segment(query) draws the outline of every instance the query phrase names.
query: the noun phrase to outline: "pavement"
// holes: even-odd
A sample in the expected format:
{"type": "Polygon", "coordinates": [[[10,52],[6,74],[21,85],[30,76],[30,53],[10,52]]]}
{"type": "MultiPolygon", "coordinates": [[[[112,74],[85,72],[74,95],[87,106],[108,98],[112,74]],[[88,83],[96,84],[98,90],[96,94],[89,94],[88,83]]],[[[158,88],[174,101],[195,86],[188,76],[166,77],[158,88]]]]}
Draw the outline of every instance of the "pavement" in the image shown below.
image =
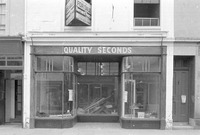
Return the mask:
{"type": "Polygon", "coordinates": [[[77,123],[73,128],[61,129],[51,129],[43,128],[27,129],[21,128],[23,127],[19,124],[12,124],[0,125],[0,135],[200,135],[200,129],[185,129],[171,130],[167,130],[143,129],[122,129],[119,124],[120,123],[77,123]]]}

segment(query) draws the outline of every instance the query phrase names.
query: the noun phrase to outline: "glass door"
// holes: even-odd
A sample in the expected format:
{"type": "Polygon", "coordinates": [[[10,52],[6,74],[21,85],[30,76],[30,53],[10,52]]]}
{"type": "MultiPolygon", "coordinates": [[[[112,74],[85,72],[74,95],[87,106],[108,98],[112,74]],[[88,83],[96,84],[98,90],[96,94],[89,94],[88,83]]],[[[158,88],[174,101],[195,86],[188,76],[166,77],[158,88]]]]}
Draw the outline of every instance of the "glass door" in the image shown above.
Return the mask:
{"type": "Polygon", "coordinates": [[[81,115],[81,114],[88,115],[116,115],[118,111],[118,103],[117,105],[118,94],[115,84],[101,83],[82,83],[78,85],[78,114],[81,115]]]}

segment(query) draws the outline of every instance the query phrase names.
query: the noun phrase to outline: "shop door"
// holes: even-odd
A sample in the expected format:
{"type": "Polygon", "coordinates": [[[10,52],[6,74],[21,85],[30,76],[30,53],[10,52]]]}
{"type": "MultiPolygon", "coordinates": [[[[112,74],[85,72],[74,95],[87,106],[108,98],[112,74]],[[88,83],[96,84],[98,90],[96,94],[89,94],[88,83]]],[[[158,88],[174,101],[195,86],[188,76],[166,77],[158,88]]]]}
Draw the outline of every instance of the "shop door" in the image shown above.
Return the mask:
{"type": "Polygon", "coordinates": [[[188,82],[188,71],[175,71],[174,74],[174,82],[173,99],[173,121],[176,122],[188,122],[188,91],[189,86],[188,82]]]}
{"type": "Polygon", "coordinates": [[[3,73],[0,72],[0,124],[3,124],[5,121],[5,93],[4,86],[3,73]]]}
{"type": "Polygon", "coordinates": [[[78,88],[78,107],[82,109],[82,112],[77,112],[79,113],[92,115],[93,114],[97,114],[110,115],[115,113],[116,115],[117,107],[117,103],[115,99],[116,98],[114,92],[114,85],[112,84],[80,84],[78,88]]]}

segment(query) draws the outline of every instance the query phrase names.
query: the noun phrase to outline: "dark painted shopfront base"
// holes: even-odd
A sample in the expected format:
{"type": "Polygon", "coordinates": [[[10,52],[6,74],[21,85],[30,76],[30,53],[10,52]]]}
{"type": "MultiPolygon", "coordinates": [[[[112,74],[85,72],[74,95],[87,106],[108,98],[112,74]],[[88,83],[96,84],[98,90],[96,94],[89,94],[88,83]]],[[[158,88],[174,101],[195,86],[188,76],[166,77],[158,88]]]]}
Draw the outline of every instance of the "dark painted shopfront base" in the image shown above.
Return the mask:
{"type": "Polygon", "coordinates": [[[40,119],[35,119],[35,128],[69,128],[73,127],[76,123],[77,121],[77,117],[73,118],[61,119],[44,119],[38,118],[40,119]]]}
{"type": "Polygon", "coordinates": [[[137,119],[131,120],[121,119],[120,122],[122,128],[129,129],[160,129],[160,120],[135,120],[137,119]]]}
{"type": "Polygon", "coordinates": [[[80,122],[108,122],[112,123],[113,122],[114,123],[119,122],[119,116],[103,116],[93,115],[95,116],[87,115],[79,115],[81,116],[77,116],[77,121],[80,122]]]}
{"type": "Polygon", "coordinates": [[[123,119],[119,120],[119,116],[93,116],[81,115],[83,116],[78,116],[73,118],[61,119],[48,119],[36,118],[35,121],[35,128],[71,128],[78,122],[99,122],[106,123],[104,122],[114,123],[118,123],[120,122],[122,128],[129,129],[160,129],[160,120],[135,120],[137,119],[131,120],[123,119]]]}

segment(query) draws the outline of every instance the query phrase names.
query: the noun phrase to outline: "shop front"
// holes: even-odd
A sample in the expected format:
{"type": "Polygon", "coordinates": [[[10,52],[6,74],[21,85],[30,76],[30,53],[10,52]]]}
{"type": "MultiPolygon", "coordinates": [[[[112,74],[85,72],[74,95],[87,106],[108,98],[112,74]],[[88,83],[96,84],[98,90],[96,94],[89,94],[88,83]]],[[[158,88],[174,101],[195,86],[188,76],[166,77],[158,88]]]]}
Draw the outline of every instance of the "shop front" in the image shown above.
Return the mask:
{"type": "Polygon", "coordinates": [[[164,67],[165,63],[166,48],[158,46],[138,47],[140,46],[86,46],[82,47],[74,46],[32,46],[31,51],[33,60],[32,64],[32,72],[34,87],[32,91],[34,110],[33,114],[34,124],[35,128],[66,128],[73,127],[76,122],[115,122],[120,123],[122,128],[148,128],[161,129],[161,117],[164,113],[164,109],[165,99],[162,100],[162,94],[165,94],[165,81],[163,78],[165,71],[164,67]]]}
{"type": "Polygon", "coordinates": [[[22,79],[23,69],[23,53],[24,55],[23,45],[21,37],[12,37],[2,36],[4,37],[0,37],[0,125],[6,124],[9,123],[22,123],[22,116],[23,116],[22,112],[23,108],[22,107],[23,101],[22,97],[23,93],[23,89],[22,87],[23,83],[22,79]]]}

